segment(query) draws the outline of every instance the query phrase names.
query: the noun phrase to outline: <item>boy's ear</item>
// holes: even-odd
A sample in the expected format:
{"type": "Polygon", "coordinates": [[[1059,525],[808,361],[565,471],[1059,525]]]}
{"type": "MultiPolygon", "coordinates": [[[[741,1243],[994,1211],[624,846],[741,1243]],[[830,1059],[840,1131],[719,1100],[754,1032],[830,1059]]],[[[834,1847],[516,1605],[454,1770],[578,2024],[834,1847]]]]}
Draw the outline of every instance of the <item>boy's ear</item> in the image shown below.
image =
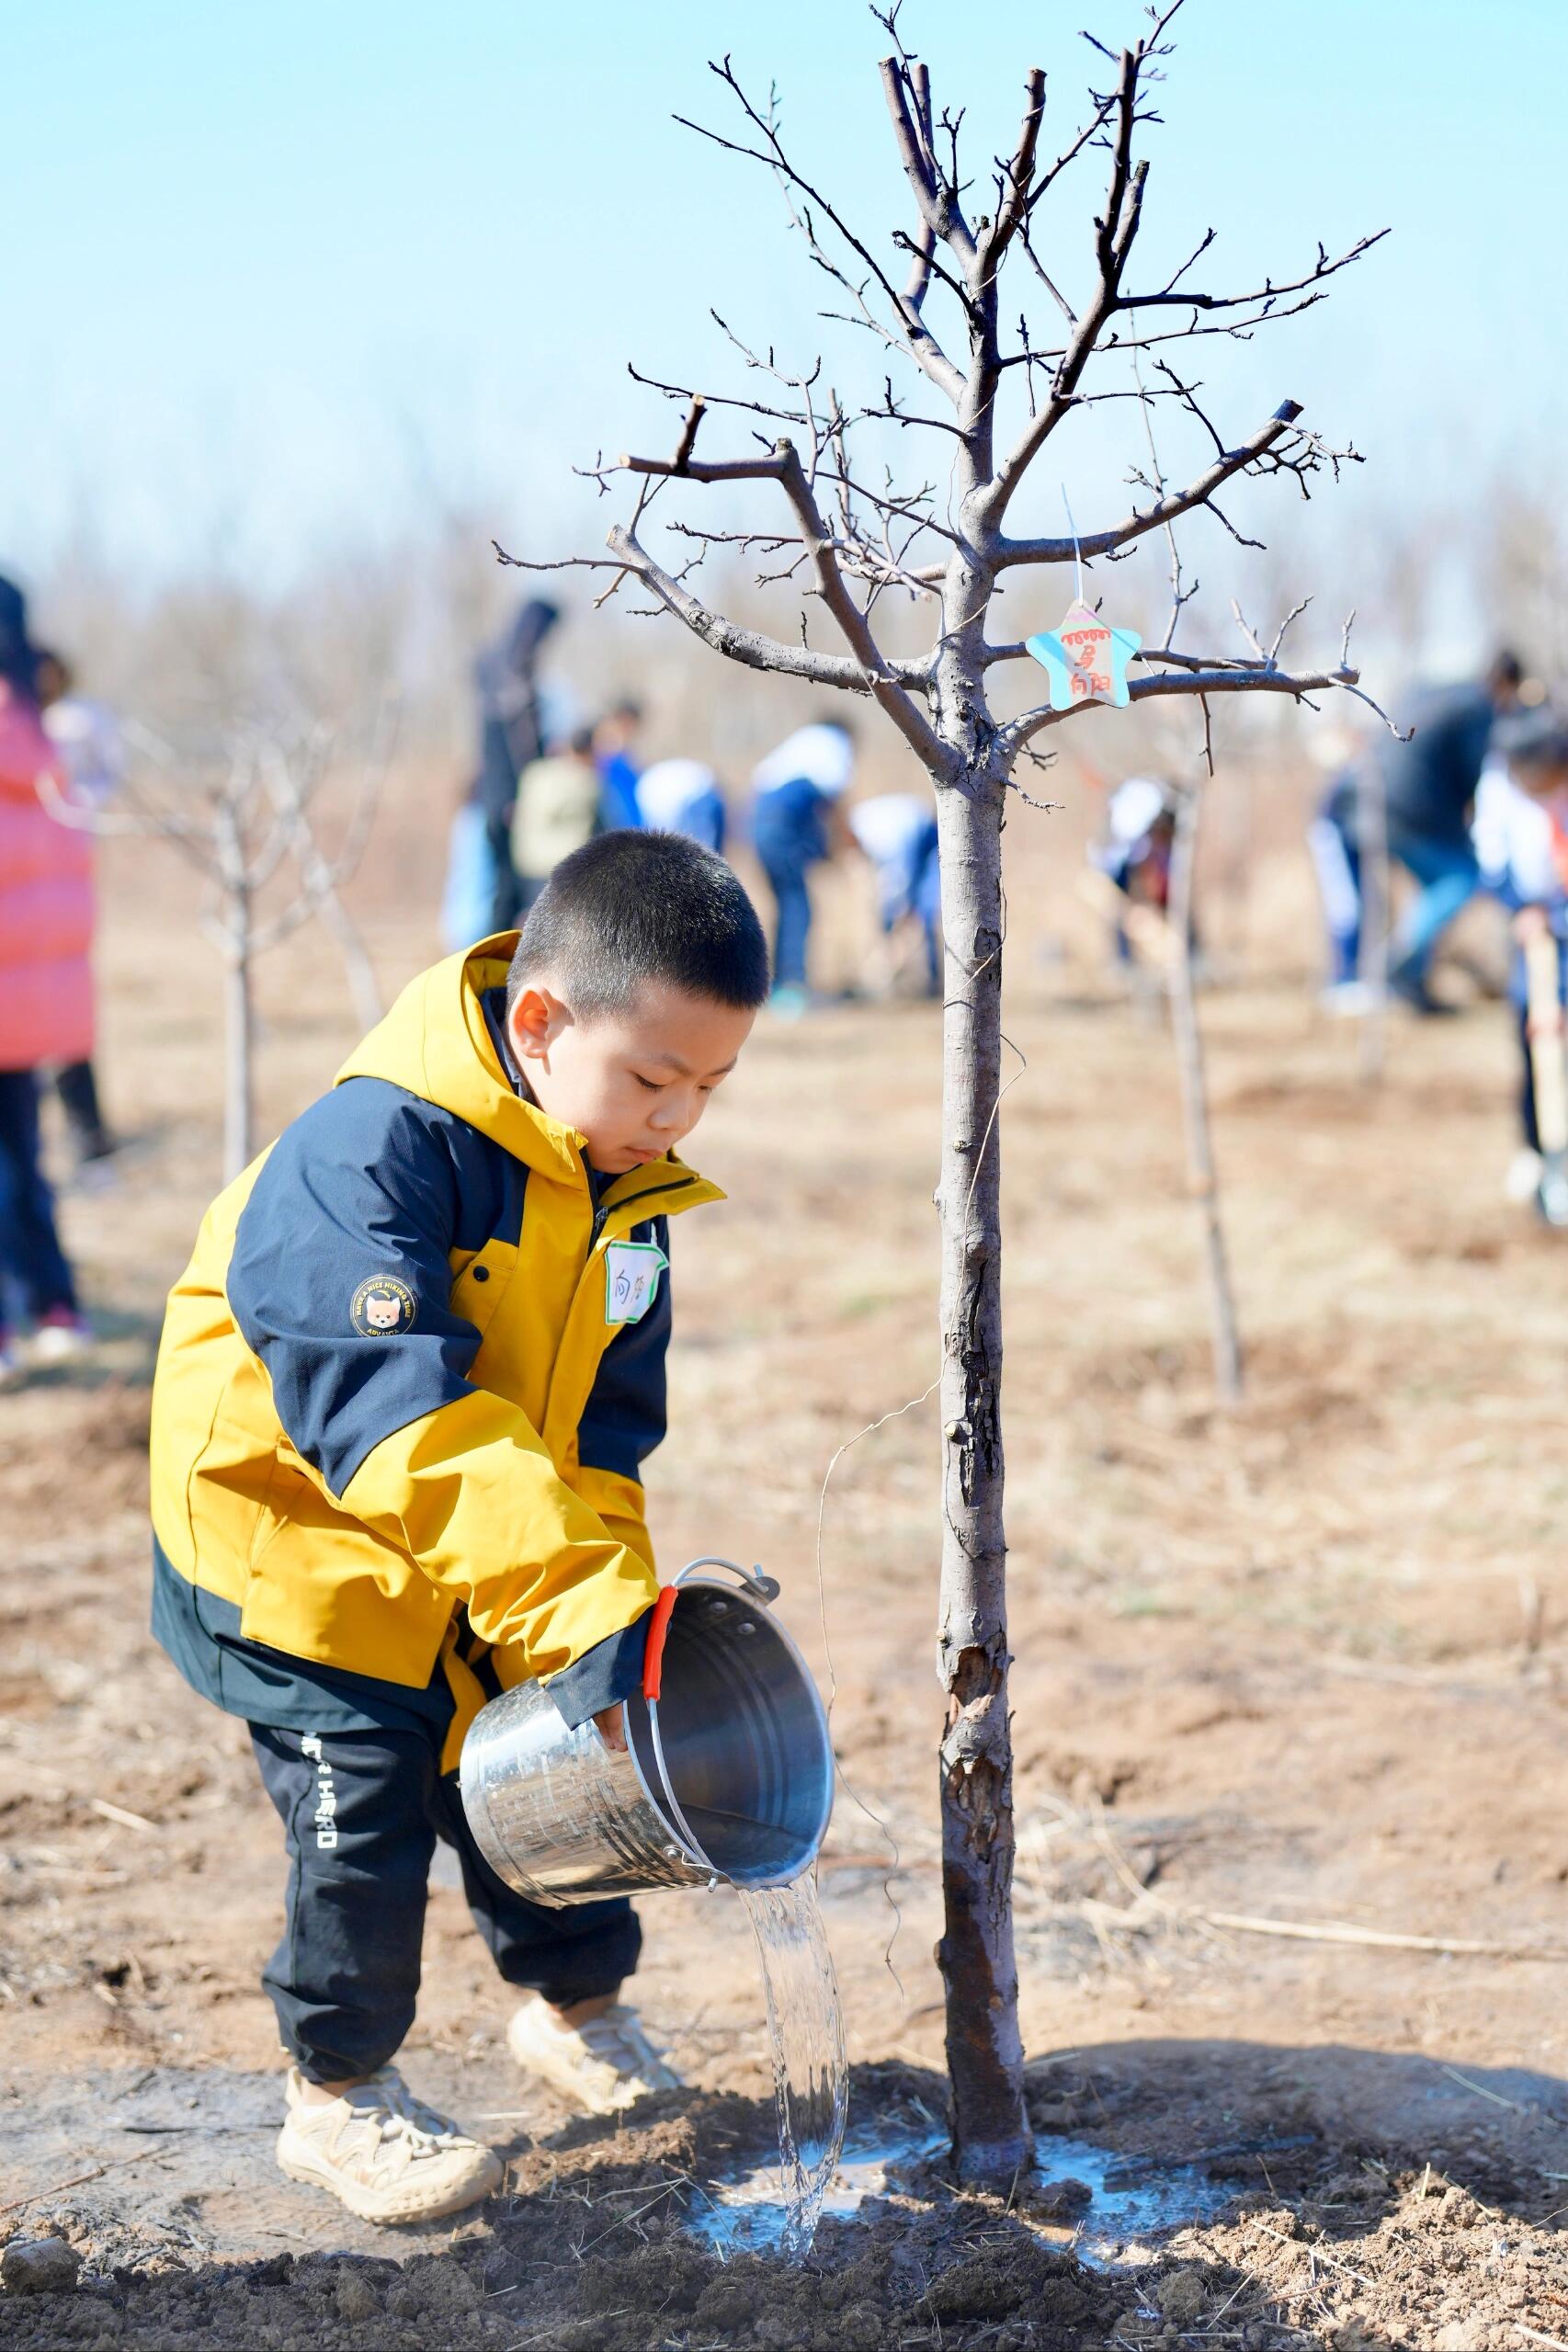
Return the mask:
{"type": "Polygon", "coordinates": [[[550,1048],[571,1020],[566,1006],[547,989],[530,985],[521,989],[507,1017],[507,1034],[514,1052],[519,1061],[547,1059],[550,1048]]]}

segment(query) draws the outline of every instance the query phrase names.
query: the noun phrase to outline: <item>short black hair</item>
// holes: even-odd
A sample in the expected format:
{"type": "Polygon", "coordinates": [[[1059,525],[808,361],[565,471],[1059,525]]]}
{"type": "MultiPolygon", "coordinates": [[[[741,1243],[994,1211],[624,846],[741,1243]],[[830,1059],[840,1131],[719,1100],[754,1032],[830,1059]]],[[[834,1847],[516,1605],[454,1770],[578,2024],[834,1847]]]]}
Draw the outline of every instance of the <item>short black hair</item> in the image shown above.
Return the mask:
{"type": "Polygon", "coordinates": [[[561,860],[526,917],[508,973],[506,1000],[508,1017],[524,987],[548,973],[580,1018],[626,1009],[649,984],[665,984],[728,1006],[753,1009],[764,1003],[769,982],[767,951],[758,917],[740,881],[723,859],[684,835],[619,828],[596,837],[561,860]]]}

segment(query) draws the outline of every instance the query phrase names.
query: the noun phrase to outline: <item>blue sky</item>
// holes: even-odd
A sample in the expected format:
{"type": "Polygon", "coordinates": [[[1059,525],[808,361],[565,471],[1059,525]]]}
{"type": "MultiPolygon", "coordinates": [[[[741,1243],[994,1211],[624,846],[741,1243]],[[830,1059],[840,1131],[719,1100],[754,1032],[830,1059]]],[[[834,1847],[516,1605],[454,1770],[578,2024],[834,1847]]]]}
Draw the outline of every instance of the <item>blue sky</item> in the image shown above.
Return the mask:
{"type": "MultiPolygon", "coordinates": [[[[593,541],[603,528],[567,472],[572,461],[669,427],[625,377],[625,361],[717,385],[725,372],[708,303],[756,337],[812,353],[821,292],[763,172],[709,149],[669,119],[676,110],[724,126],[724,96],[704,62],[727,48],[759,93],[774,76],[801,154],[873,235],[906,217],[874,70],[885,39],[856,0],[797,0],[779,11],[709,1],[566,7],[527,0],[271,0],[261,9],[177,0],[8,0],[0,141],[11,196],[5,290],[13,324],[0,381],[0,563],[43,574],[69,531],[87,526],[114,558],[164,574],[222,556],[284,571],[344,539],[396,538],[432,499],[476,502],[500,531],[535,549],[593,541]]],[[[1208,278],[1244,280],[1390,223],[1396,233],[1314,312],[1245,347],[1211,344],[1203,370],[1219,415],[1239,433],[1289,392],[1333,437],[1355,437],[1375,499],[1415,500],[1506,453],[1554,453],[1562,433],[1563,301],[1561,103],[1568,80],[1568,8],[1559,0],[1322,0],[1296,9],[1253,0],[1187,0],[1151,152],[1151,255],[1178,256],[1210,222],[1221,235],[1208,278]]],[[[1026,65],[1050,72],[1050,125],[1065,127],[1094,60],[1075,33],[1085,21],[1110,42],[1142,21],[1135,6],[906,0],[904,37],[931,60],[938,91],[969,105],[977,162],[1009,139],[1026,65]]],[[[1089,443],[1067,463],[1080,523],[1106,506],[1089,443]]],[[[1071,276],[1088,212],[1086,180],[1048,240],[1071,276]]]]}

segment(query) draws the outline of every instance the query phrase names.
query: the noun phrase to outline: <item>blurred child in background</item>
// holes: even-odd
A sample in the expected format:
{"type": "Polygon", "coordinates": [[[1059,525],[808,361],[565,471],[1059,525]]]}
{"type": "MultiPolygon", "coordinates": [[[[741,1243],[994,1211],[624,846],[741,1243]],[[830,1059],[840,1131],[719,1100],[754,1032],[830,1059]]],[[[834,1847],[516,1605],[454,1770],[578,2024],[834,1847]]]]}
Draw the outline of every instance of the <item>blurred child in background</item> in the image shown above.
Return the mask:
{"type": "Polygon", "coordinates": [[[542,598],[529,598],[473,665],[479,744],[477,768],[452,819],[440,915],[440,937],[450,952],[514,925],[518,908],[517,880],[512,864],[511,841],[519,776],[543,754],[549,722],[538,671],[540,648],[560,619],[559,608],[542,598]]]}
{"type": "Polygon", "coordinates": [[[1329,784],[1306,835],[1320,893],[1328,949],[1328,975],[1320,999],[1325,1012],[1354,1016],[1367,1010],[1369,992],[1360,971],[1364,907],[1361,857],[1362,765],[1369,754],[1349,729],[1324,726],[1313,730],[1309,739],[1312,750],[1329,775],[1329,784]]]}
{"type": "Polygon", "coordinates": [[[644,822],[640,813],[640,773],[631,751],[642,724],[642,708],[633,699],[622,699],[612,705],[594,728],[593,744],[601,786],[601,823],[604,830],[634,827],[644,822]]]}
{"type": "Polygon", "coordinates": [[[1477,792],[1471,840],[1483,887],[1510,910],[1514,942],[1508,994],[1516,1014],[1523,1068],[1520,1093],[1521,1143],[1506,1179],[1508,1198],[1521,1203],[1534,1199],[1545,1209],[1541,1188],[1544,1168],[1531,1046],[1533,1030],[1527,965],[1528,942],[1547,934],[1557,941],[1557,1052],[1562,1053],[1562,1006],[1565,998],[1564,943],[1568,931],[1568,721],[1544,706],[1501,721],[1477,792]]]}
{"type": "Polygon", "coordinates": [[[1470,833],[1471,812],[1494,728],[1503,716],[1518,706],[1528,682],[1517,655],[1505,650],[1496,654],[1481,680],[1424,689],[1405,713],[1409,735],[1380,737],[1374,753],[1384,792],[1388,854],[1418,885],[1390,941],[1388,988],[1412,1010],[1423,1016],[1446,1015],[1455,1008],[1431,994],[1427,981],[1432,957],[1440,936],[1483,883],[1470,833]]]}
{"type": "MultiPolygon", "coordinates": [[[[119,722],[107,707],[77,693],[70,666],[57,653],[40,649],[36,659],[36,692],[44,728],[64,769],[68,796],[74,805],[90,815],[104,809],[119,790],[124,779],[124,750],[119,722]]],[[[93,1062],[85,1057],[62,1065],[53,1072],[53,1082],[69,1126],[80,1174],[100,1170],[116,1150],[116,1140],[107,1127],[101,1112],[93,1062]]]]}
{"type": "Polygon", "coordinates": [[[93,1004],[90,957],[94,912],[91,835],[51,816],[40,795],[40,778],[63,790],[64,775],[41,722],[36,694],[37,653],[28,636],[25,598],[11,582],[0,578],[0,1385],[15,1381],[22,1367],[6,1318],[13,1297],[33,1327],[33,1358],[46,1363],[77,1352],[87,1338],[72,1273],[60,1243],[40,1147],[38,1073],[41,1064],[79,1062],[92,1054],[93,1004]]]}
{"type": "Polygon", "coordinates": [[[1108,806],[1105,837],[1086,852],[1091,865],[1112,883],[1124,903],[1113,912],[1112,942],[1117,962],[1128,967],[1135,963],[1135,933],[1149,926],[1130,919],[1131,910],[1142,909],[1163,923],[1169,899],[1171,853],[1175,831],[1175,800],[1167,786],[1153,778],[1135,777],[1125,779],[1112,793],[1108,806]]]}
{"type": "Polygon", "coordinates": [[[841,806],[854,770],[854,747],[849,729],[840,722],[826,722],[800,728],[764,759],[753,775],[752,839],[776,903],[771,1007],[786,1017],[796,1017],[808,1006],[807,953],[812,917],[809,871],[852,841],[841,806]]]}
{"type": "Polygon", "coordinates": [[[602,830],[600,771],[595,755],[595,731],[580,727],[562,744],[528,765],[518,778],[509,858],[516,876],[520,912],[526,915],[558,864],[602,830]]]}
{"type": "Polygon", "coordinates": [[[917,934],[922,947],[925,994],[938,996],[941,987],[940,889],[937,819],[931,801],[915,794],[892,793],[872,796],[850,808],[847,821],[855,841],[872,867],[877,889],[879,921],[885,947],[885,969],[875,975],[879,985],[890,989],[896,983],[902,945],[911,932],[917,934]]]}
{"type": "Polygon", "coordinates": [[[655,763],[642,774],[637,790],[642,825],[648,829],[681,834],[722,855],[727,833],[727,812],[716,776],[702,761],[676,756],[655,763]]]}

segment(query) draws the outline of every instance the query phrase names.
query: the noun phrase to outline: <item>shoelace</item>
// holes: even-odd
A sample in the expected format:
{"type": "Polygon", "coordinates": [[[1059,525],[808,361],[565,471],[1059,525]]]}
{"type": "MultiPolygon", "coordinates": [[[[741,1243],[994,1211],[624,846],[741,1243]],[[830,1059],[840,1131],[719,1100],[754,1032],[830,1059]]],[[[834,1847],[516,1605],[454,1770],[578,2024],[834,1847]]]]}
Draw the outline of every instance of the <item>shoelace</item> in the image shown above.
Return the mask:
{"type": "Polygon", "coordinates": [[[648,2039],[634,2016],[624,2010],[612,2010],[588,2020],[579,2029],[582,2040],[592,2054],[612,2066],[618,2074],[647,2068],[662,2069],[664,2062],[648,2039]]]}
{"type": "Polygon", "coordinates": [[[405,2142],[412,2156],[453,2145],[458,2135],[450,2123],[418,2099],[398,2075],[389,2073],[377,2075],[347,2100],[356,2118],[374,2126],[381,2143],[405,2142]]]}

